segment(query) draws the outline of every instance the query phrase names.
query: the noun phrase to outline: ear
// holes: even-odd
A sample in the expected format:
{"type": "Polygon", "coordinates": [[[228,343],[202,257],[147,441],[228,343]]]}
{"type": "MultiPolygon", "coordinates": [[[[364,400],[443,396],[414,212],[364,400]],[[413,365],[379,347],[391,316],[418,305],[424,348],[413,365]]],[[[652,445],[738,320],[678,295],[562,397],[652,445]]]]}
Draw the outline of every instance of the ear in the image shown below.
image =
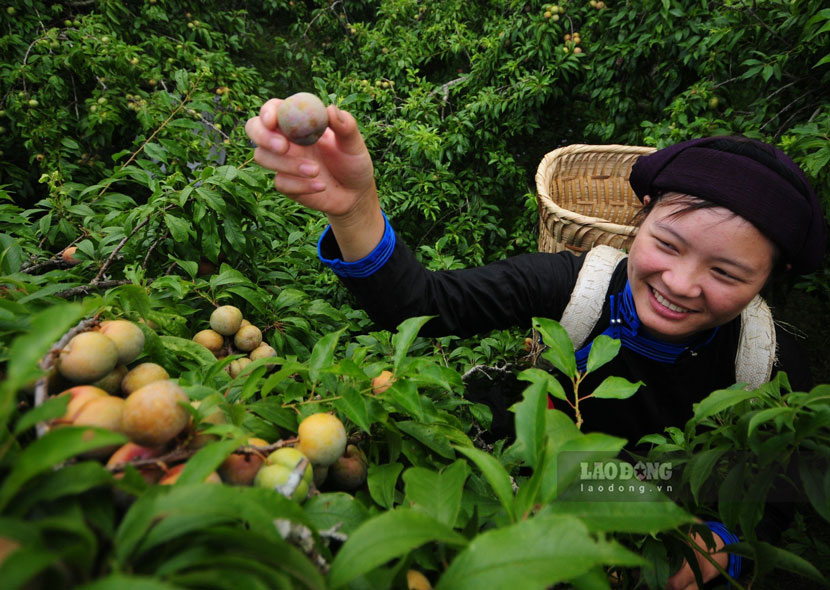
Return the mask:
{"type": "Polygon", "coordinates": [[[649,195],[645,195],[642,200],[643,206],[647,206],[651,201],[651,197],[649,195]]]}

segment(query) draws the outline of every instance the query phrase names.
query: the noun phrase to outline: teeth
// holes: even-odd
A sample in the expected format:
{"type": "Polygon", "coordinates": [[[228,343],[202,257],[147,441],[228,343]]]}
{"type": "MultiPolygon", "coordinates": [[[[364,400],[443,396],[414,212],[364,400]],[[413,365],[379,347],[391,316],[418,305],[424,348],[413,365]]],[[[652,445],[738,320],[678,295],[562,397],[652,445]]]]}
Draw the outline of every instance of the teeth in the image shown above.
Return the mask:
{"type": "Polygon", "coordinates": [[[653,294],[659,303],[671,310],[677,312],[685,313],[691,311],[673,304],[666,299],[658,292],[656,290],[652,289],[653,294]]]}

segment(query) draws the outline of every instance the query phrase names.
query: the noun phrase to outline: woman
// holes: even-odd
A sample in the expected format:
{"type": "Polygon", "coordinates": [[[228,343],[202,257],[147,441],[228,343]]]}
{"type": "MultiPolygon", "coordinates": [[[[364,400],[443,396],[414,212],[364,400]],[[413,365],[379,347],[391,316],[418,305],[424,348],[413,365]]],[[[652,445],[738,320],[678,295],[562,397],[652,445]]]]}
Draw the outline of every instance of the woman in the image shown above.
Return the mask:
{"type": "MultiPolygon", "coordinates": [[[[741,327],[740,315],[777,268],[806,273],[820,266],[826,241],[824,221],[819,202],[799,168],[782,153],[767,145],[738,138],[707,138],[679,144],[639,159],[632,172],[630,183],[644,204],[645,217],[627,259],[616,266],[611,276],[602,313],[588,340],[603,332],[619,337],[624,345],[616,359],[589,377],[597,384],[611,374],[646,383],[636,395],[626,400],[602,400],[602,407],[584,407],[586,429],[619,435],[634,443],[643,435],[686,422],[694,404],[712,391],[735,383],[735,358],[741,327]]],[[[568,253],[523,255],[480,268],[440,272],[427,272],[395,234],[379,207],[371,159],[352,115],[328,106],[329,127],[316,145],[305,147],[289,143],[277,128],[276,113],[280,100],[269,100],[245,128],[256,145],[255,161],[276,172],[275,188],[302,204],[326,213],[331,225],[319,242],[320,259],[332,268],[377,323],[390,330],[408,316],[435,315],[421,334],[454,334],[464,336],[517,325],[528,326],[532,317],[561,318],[585,259],[568,253]]],[[[786,370],[795,388],[809,388],[810,374],[790,335],[776,329],[777,369],[786,370]]],[[[696,588],[688,564],[670,579],[669,588],[696,588]]],[[[719,548],[733,537],[719,525],[712,525],[719,548]]],[[[705,560],[700,561],[705,580],[716,576],[718,571],[705,560]]],[[[719,552],[715,558],[726,567],[727,555],[719,552]]]]}

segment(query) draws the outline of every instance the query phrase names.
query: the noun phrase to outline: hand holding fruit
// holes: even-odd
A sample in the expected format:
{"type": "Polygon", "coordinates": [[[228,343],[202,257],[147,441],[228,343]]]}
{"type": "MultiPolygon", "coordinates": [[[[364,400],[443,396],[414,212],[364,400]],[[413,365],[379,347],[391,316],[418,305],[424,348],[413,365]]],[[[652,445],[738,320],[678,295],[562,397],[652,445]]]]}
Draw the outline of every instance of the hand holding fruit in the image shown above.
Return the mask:
{"type": "MultiPolygon", "coordinates": [[[[334,216],[350,215],[363,198],[376,198],[372,162],[354,117],[331,104],[326,110],[329,124],[316,143],[305,146],[289,139],[292,128],[286,134],[278,124],[278,113],[282,110],[284,121],[289,113],[296,113],[289,102],[293,97],[285,100],[271,99],[263,105],[258,116],[249,120],[246,125],[246,133],[256,145],[255,159],[260,165],[277,172],[273,183],[278,190],[306,206],[334,216]]],[[[294,115],[295,128],[301,126],[294,115]]]]}

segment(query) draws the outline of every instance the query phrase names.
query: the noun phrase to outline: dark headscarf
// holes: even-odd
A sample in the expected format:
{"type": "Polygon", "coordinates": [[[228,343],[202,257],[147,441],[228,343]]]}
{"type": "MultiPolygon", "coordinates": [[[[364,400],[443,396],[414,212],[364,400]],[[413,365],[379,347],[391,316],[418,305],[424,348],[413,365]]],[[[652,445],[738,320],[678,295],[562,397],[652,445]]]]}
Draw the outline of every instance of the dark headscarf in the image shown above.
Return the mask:
{"type": "Polygon", "coordinates": [[[641,201],[647,195],[656,197],[665,192],[678,192],[706,200],[729,209],[749,221],[779,246],[786,262],[798,273],[812,272],[821,266],[826,242],[825,223],[822,209],[817,197],[801,169],[784,153],[768,144],[742,137],[710,137],[681,142],[638,159],[632,168],[630,184],[641,201]]]}

